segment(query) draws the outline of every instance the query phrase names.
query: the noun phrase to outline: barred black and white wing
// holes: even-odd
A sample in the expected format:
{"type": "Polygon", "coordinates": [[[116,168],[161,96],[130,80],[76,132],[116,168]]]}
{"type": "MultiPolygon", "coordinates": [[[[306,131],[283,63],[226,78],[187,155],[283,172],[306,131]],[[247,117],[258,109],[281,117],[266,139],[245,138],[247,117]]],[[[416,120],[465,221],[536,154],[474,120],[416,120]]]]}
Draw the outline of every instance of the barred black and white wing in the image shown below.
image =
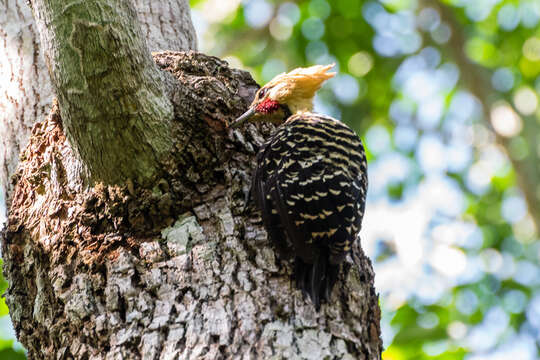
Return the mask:
{"type": "Polygon", "coordinates": [[[295,275],[298,287],[310,296],[318,309],[320,301],[328,298],[339,273],[340,265],[358,236],[364,211],[367,186],[366,160],[362,143],[356,134],[344,124],[332,118],[310,113],[303,113],[292,117],[281,126],[259,153],[253,187],[256,201],[262,212],[264,222],[270,236],[280,249],[291,248],[296,258],[295,275]]]}

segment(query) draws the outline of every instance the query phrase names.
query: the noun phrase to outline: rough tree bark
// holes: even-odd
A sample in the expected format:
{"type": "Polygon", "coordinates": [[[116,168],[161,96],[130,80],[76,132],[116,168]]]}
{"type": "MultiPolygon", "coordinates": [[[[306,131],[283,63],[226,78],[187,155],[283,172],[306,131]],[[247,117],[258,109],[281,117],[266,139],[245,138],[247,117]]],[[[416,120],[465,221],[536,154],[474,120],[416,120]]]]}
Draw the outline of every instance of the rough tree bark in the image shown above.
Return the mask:
{"type": "MultiPolygon", "coordinates": [[[[255,151],[273,128],[249,126],[245,131],[230,131],[224,126],[246,108],[258,87],[247,73],[229,68],[219,59],[192,52],[184,53],[165,52],[154,54],[155,65],[141,59],[146,51],[139,41],[127,41],[118,44],[138,53],[119,59],[129,66],[143,66],[143,71],[156,74],[140,80],[140,89],[161,80],[156,92],[138,91],[131,81],[124,85],[134,111],[119,117],[115,107],[96,110],[115,115],[116,127],[103,122],[104,114],[90,119],[70,97],[70,82],[57,76],[68,67],[57,64],[70,59],[53,53],[60,50],[51,46],[49,56],[59,99],[46,120],[35,125],[16,174],[7,227],[2,234],[2,251],[5,263],[4,272],[10,283],[6,296],[18,337],[28,350],[30,358],[130,359],[267,358],[341,358],[380,359],[381,348],[378,300],[374,290],[372,267],[359,246],[355,248],[330,304],[323,306],[319,314],[290,283],[291,264],[276,257],[256,210],[244,208],[244,194],[249,188],[255,151]],[[124,150],[110,144],[77,129],[90,120],[98,133],[109,128],[108,142],[134,136],[123,132],[140,131],[142,143],[123,142],[124,150]],[[146,147],[154,152],[148,133],[167,138],[167,146],[151,161],[139,149],[146,147]],[[102,157],[121,165],[122,171],[99,170],[91,165],[102,157]],[[128,167],[138,166],[140,158],[148,162],[149,173],[128,167]],[[161,97],[157,110],[149,98],[161,97]],[[171,111],[162,111],[162,103],[170,104],[171,111]],[[89,168],[89,177],[80,169],[89,168]],[[122,127],[122,119],[129,123],[122,127]]],[[[110,72],[114,67],[103,53],[101,73],[80,71],[81,83],[99,82],[103,73],[115,77],[111,84],[125,75],[110,72]]],[[[91,112],[111,94],[106,91],[77,91],[73,92],[91,112]]],[[[82,22],[81,31],[107,28],[101,22],[82,22]]],[[[89,58],[99,51],[79,42],[89,58]]],[[[134,18],[126,2],[115,8],[134,18]]],[[[35,1],[36,11],[48,12],[44,2],[35,1]]],[[[106,24],[117,24],[116,15],[108,13],[106,24]]],[[[106,50],[111,37],[97,36],[106,50]]]]}
{"type": "MultiPolygon", "coordinates": [[[[26,1],[8,0],[0,0],[0,154],[0,193],[8,194],[12,188],[9,178],[15,169],[22,149],[26,146],[32,126],[38,121],[42,121],[50,110],[53,96],[51,83],[40,46],[39,37],[30,7],[26,1]]],[[[189,11],[189,4],[187,0],[166,0],[160,1],[138,0],[133,2],[141,25],[143,36],[151,51],[166,50],[196,50],[197,46],[195,34],[189,11]]]]}
{"type": "Polygon", "coordinates": [[[31,128],[38,119],[42,120],[50,109],[52,97],[52,90],[48,74],[43,59],[39,54],[38,38],[30,9],[25,2],[10,0],[0,0],[0,128],[0,192],[8,192],[9,178],[14,171],[21,151],[26,145],[31,128]]]}

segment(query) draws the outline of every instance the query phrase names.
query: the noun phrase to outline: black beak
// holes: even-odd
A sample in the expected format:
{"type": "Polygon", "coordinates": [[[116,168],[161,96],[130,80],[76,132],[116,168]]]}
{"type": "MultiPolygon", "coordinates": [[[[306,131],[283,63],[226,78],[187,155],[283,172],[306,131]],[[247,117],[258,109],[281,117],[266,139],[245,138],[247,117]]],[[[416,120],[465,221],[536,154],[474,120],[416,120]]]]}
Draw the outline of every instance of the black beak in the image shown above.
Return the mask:
{"type": "Polygon", "coordinates": [[[235,128],[239,126],[243,123],[249,119],[253,116],[254,116],[256,112],[254,107],[252,108],[250,108],[243,114],[235,120],[228,126],[231,128],[235,128]]]}

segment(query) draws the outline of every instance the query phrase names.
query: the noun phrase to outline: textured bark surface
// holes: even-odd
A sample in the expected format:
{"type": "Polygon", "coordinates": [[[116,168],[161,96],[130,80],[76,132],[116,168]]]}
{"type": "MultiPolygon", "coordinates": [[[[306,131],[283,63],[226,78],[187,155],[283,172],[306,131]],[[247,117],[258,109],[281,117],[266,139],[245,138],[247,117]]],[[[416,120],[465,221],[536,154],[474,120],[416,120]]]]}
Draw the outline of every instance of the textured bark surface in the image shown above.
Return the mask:
{"type": "Polygon", "coordinates": [[[191,14],[188,0],[162,0],[158,1],[144,0],[131,0],[136,9],[143,34],[150,50],[155,51],[170,50],[174,51],[189,50],[197,50],[197,39],[194,27],[191,18],[191,14]]]}
{"type": "MultiPolygon", "coordinates": [[[[20,152],[26,146],[32,126],[38,121],[43,121],[50,109],[53,96],[51,83],[42,53],[39,49],[39,37],[30,7],[26,1],[8,0],[0,0],[0,112],[0,191],[8,193],[11,188],[9,178],[13,173],[18,162],[20,152]]],[[[196,49],[196,38],[190,16],[188,0],[165,0],[157,2],[146,0],[133,1],[141,25],[142,35],[151,51],[165,49],[178,51],[196,49]]]]}
{"type": "Polygon", "coordinates": [[[57,108],[53,110],[47,121],[36,125],[20,166],[6,230],[3,235],[4,272],[10,283],[6,297],[19,339],[28,348],[30,358],[130,359],[307,358],[379,359],[381,349],[378,300],[374,290],[372,265],[357,246],[348,262],[350,268],[335,288],[330,306],[324,304],[319,314],[290,283],[291,264],[278,260],[267,238],[258,213],[249,206],[244,212],[244,194],[249,188],[255,152],[273,128],[248,126],[244,131],[229,131],[224,126],[247,107],[257,87],[247,73],[229,69],[223,61],[195,53],[164,53],[154,55],[159,67],[172,73],[179,81],[171,97],[175,116],[172,127],[175,150],[163,165],[160,179],[148,190],[130,182],[116,186],[97,186],[83,191],[73,169],[78,166],[65,137],[57,108]]]}
{"type": "Polygon", "coordinates": [[[43,120],[50,108],[52,97],[52,89],[43,58],[39,53],[39,44],[37,32],[30,9],[26,2],[13,0],[0,0],[0,191],[8,191],[9,177],[15,170],[21,150],[26,146],[31,129],[37,120],[43,120]]]}
{"type": "Polygon", "coordinates": [[[173,115],[173,108],[168,96],[167,78],[155,65],[147,48],[134,7],[129,0],[96,0],[85,2],[67,2],[56,0],[32,0],[33,10],[40,35],[41,45],[58,101],[65,133],[74,150],[89,171],[83,171],[91,183],[104,182],[108,184],[117,184],[128,179],[144,182],[155,177],[159,162],[171,150],[172,144],[170,125],[173,115]]]}

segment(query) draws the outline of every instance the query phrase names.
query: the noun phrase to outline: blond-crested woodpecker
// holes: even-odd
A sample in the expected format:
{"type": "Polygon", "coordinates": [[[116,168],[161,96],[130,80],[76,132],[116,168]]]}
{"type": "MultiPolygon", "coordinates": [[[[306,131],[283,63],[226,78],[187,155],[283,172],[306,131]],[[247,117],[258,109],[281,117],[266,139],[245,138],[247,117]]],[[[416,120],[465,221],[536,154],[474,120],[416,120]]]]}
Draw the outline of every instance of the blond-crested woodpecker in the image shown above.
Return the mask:
{"type": "Polygon", "coordinates": [[[267,121],[279,125],[276,131],[259,151],[252,189],[255,200],[262,213],[263,222],[272,241],[282,250],[292,252],[295,257],[294,277],[298,288],[310,297],[318,311],[322,302],[327,301],[337,280],[341,266],[360,230],[365,206],[367,186],[367,163],[361,139],[347,125],[330,117],[312,113],[314,95],[324,81],[336,75],[327,71],[334,65],[317,65],[306,68],[299,68],[277,76],[259,90],[248,110],[230,125],[235,128],[246,121],[267,121]]]}

